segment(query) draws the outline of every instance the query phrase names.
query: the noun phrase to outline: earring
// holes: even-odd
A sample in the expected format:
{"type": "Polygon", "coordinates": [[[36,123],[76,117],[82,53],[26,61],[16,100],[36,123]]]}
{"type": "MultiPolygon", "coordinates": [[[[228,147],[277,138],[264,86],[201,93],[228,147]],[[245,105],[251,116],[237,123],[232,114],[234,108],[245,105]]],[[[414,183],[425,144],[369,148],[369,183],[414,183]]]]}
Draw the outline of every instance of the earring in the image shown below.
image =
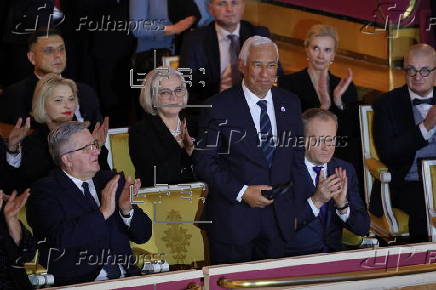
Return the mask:
{"type": "Polygon", "coordinates": [[[330,65],[334,63],[334,59],[330,61],[330,65]]]}

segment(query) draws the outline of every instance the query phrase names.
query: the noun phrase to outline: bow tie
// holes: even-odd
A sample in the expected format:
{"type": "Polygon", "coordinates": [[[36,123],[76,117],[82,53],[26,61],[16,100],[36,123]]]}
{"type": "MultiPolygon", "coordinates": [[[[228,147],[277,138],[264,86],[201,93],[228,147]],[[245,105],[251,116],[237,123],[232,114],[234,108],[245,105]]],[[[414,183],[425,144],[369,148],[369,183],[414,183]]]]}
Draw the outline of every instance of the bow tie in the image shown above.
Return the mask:
{"type": "Polygon", "coordinates": [[[435,105],[436,104],[435,102],[436,98],[434,96],[433,98],[423,99],[413,99],[412,104],[415,106],[425,104],[431,105],[435,105]]]}

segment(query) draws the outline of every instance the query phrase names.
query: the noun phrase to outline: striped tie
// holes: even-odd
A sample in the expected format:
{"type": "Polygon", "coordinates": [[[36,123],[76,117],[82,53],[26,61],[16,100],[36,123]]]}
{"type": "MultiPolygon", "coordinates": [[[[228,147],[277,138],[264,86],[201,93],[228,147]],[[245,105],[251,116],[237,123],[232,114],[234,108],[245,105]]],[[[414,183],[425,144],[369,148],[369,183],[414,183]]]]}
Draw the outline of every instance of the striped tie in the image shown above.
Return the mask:
{"type": "Polygon", "coordinates": [[[267,100],[261,100],[256,103],[261,108],[260,121],[260,130],[261,138],[260,143],[261,141],[261,147],[266,159],[269,169],[272,165],[273,154],[275,149],[273,140],[271,140],[273,136],[272,133],[272,128],[271,123],[269,117],[267,113],[267,100]]]}
{"type": "Polygon", "coordinates": [[[231,65],[232,73],[232,86],[234,86],[240,83],[241,81],[241,75],[238,66],[238,57],[240,50],[239,36],[231,34],[227,36],[230,40],[229,52],[231,65]]]}

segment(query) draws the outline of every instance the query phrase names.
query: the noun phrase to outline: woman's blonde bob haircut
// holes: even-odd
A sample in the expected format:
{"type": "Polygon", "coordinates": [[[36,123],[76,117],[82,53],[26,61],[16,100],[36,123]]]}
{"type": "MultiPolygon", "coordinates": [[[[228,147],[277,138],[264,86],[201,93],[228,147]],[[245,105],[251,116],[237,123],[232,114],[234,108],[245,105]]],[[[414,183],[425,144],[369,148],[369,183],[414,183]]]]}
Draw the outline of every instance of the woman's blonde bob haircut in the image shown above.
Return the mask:
{"type": "Polygon", "coordinates": [[[306,35],[306,38],[304,42],[304,47],[308,47],[310,42],[312,38],[317,37],[330,37],[334,40],[335,44],[335,50],[338,46],[339,39],[337,33],[337,32],[335,28],[331,26],[319,24],[315,25],[313,25],[309,30],[306,35]]]}
{"type": "MultiPolygon", "coordinates": [[[[148,113],[152,115],[156,115],[157,111],[156,102],[160,86],[161,79],[166,78],[168,79],[174,76],[181,80],[181,86],[186,89],[185,81],[183,75],[179,72],[169,67],[159,67],[149,72],[144,80],[139,99],[140,104],[143,109],[148,113]]],[[[188,100],[188,93],[187,91],[185,96],[184,96],[182,105],[186,105],[188,100]]]]}
{"type": "Polygon", "coordinates": [[[77,86],[75,82],[70,79],[64,78],[57,74],[49,73],[39,80],[37,84],[33,95],[32,104],[32,115],[37,123],[46,123],[48,120],[48,116],[46,110],[46,104],[48,96],[52,93],[53,89],[61,85],[65,85],[71,88],[76,105],[78,105],[77,86]]]}

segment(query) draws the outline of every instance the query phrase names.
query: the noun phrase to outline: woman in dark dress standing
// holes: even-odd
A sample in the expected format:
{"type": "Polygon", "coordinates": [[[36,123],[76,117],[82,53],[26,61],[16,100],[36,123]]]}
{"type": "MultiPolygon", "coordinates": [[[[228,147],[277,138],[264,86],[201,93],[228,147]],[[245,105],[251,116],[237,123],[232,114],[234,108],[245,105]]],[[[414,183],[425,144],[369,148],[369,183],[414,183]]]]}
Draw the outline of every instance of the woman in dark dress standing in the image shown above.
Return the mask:
{"type": "Polygon", "coordinates": [[[333,27],[325,25],[315,25],[310,28],[307,34],[304,44],[307,57],[308,65],[304,70],[289,74],[279,78],[279,86],[288,90],[297,95],[301,101],[302,112],[310,108],[319,108],[330,111],[336,114],[338,118],[338,134],[336,154],[339,158],[343,159],[352,163],[358,172],[361,171],[362,162],[359,125],[357,95],[357,91],[352,81],[352,71],[348,68],[348,76],[342,79],[332,74],[329,70],[331,64],[333,64],[338,44],[338,38],[336,30],[333,27]]]}
{"type": "Polygon", "coordinates": [[[136,178],[140,178],[142,186],[152,186],[156,183],[163,184],[174,184],[194,181],[191,157],[193,149],[193,142],[187,130],[187,120],[180,114],[183,107],[187,104],[188,94],[182,74],[170,68],[164,68],[160,67],[147,74],[140,95],[140,104],[146,113],[144,119],[130,128],[129,133],[129,151],[131,159],[135,167],[136,178]],[[156,179],[154,179],[154,168],[156,168],[156,179]]]}

